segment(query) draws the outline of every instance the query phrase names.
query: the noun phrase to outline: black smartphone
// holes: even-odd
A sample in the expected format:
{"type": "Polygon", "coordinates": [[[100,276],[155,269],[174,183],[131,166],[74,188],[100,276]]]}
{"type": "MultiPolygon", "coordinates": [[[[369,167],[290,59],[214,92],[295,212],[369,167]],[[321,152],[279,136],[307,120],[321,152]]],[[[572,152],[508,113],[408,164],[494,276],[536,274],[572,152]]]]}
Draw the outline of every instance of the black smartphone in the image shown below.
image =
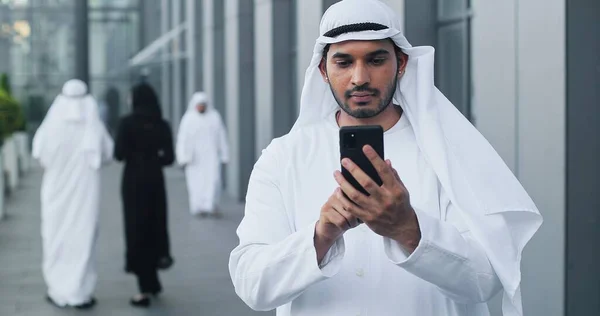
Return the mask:
{"type": "MultiPolygon", "coordinates": [[[[384,157],[383,128],[378,125],[368,125],[364,126],[347,126],[343,127],[339,130],[340,146],[340,153],[341,159],[345,158],[349,158],[375,182],[381,187],[383,183],[375,168],[363,152],[363,147],[369,144],[383,160],[384,157]]],[[[346,169],[342,166],[342,174],[348,182],[352,184],[359,191],[368,196],[368,193],[346,169]]]]}

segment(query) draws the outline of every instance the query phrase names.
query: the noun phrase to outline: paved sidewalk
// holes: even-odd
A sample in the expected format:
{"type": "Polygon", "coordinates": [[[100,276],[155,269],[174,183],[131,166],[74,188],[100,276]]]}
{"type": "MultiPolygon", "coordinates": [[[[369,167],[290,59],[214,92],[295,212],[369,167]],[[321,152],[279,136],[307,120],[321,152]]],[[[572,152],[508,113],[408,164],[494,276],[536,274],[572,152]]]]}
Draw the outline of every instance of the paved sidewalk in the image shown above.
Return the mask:
{"type": "Polygon", "coordinates": [[[7,201],[7,216],[0,224],[0,316],[46,316],[65,315],[116,316],[122,315],[227,316],[274,315],[274,312],[260,313],[251,311],[234,293],[227,267],[229,253],[237,243],[235,232],[243,213],[243,205],[225,200],[222,207],[224,215],[223,219],[197,219],[191,216],[187,209],[187,195],[182,171],[173,168],[166,171],[169,204],[171,244],[176,262],[172,269],[160,274],[165,292],[149,309],[137,309],[129,306],[128,299],[137,291],[135,277],[123,273],[123,255],[124,249],[120,187],[121,165],[115,163],[103,171],[101,216],[97,258],[99,278],[96,294],[99,303],[93,310],[83,311],[57,309],[44,301],[45,287],[41,274],[41,248],[39,204],[39,193],[42,173],[38,167],[23,178],[20,188],[7,201]]]}

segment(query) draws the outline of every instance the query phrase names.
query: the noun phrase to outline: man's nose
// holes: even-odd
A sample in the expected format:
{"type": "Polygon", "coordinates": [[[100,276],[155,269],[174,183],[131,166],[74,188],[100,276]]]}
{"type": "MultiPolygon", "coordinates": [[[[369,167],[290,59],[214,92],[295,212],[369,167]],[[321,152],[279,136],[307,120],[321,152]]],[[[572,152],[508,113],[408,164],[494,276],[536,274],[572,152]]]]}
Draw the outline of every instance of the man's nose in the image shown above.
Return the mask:
{"type": "Polygon", "coordinates": [[[357,63],[353,70],[352,83],[353,85],[357,86],[361,86],[366,84],[370,82],[370,76],[367,68],[364,64],[360,63],[357,63]]]}

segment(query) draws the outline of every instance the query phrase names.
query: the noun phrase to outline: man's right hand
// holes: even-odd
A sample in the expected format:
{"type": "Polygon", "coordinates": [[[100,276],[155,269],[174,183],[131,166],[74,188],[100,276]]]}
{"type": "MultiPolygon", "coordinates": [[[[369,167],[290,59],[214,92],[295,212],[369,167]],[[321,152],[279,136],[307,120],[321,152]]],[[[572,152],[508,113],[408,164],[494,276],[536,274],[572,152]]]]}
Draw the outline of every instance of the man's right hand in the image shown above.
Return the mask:
{"type": "Polygon", "coordinates": [[[317,261],[320,264],[325,255],[338,238],[340,238],[346,231],[359,225],[358,219],[345,210],[341,202],[342,192],[338,187],[322,207],[319,220],[316,224],[314,238],[314,243],[317,254],[317,261]]]}

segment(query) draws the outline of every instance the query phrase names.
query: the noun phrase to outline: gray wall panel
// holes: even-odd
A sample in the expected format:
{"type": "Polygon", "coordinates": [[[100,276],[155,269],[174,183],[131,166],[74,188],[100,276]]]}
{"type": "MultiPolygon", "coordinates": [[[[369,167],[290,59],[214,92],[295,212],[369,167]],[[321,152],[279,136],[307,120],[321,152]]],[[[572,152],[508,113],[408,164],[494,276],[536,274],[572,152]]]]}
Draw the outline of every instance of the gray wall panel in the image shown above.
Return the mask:
{"type": "Polygon", "coordinates": [[[600,315],[600,254],[595,243],[600,240],[600,195],[594,192],[600,187],[600,2],[596,0],[567,0],[567,165],[567,274],[566,309],[568,315],[600,315]]]}
{"type": "Polygon", "coordinates": [[[437,42],[437,38],[436,23],[437,19],[436,0],[421,0],[417,1],[406,1],[405,4],[405,31],[408,41],[414,46],[420,46],[424,45],[435,46],[437,42]]]}
{"type": "Polygon", "coordinates": [[[255,152],[255,93],[254,38],[254,2],[246,0],[239,0],[239,13],[240,17],[239,26],[239,37],[240,41],[239,50],[240,67],[239,82],[239,142],[241,156],[239,170],[240,170],[239,189],[241,200],[245,199],[249,178],[255,162],[256,153],[255,152]]]}
{"type": "MultiPolygon", "coordinates": [[[[195,53],[196,57],[195,68],[195,87],[196,91],[200,91],[204,90],[203,78],[203,60],[204,56],[203,33],[203,6],[204,1],[196,1],[195,6],[195,21],[194,23],[196,32],[195,33],[195,53]]],[[[188,99],[192,96],[187,96],[188,99]]]]}
{"type": "Polygon", "coordinates": [[[213,52],[214,52],[213,58],[214,64],[213,72],[214,86],[214,104],[216,109],[220,112],[222,117],[226,117],[225,94],[225,39],[224,20],[225,16],[224,7],[224,1],[217,0],[213,2],[214,24],[213,52]]]}
{"type": "Polygon", "coordinates": [[[273,52],[274,56],[273,63],[274,78],[273,95],[273,136],[278,137],[288,133],[294,123],[296,116],[295,105],[297,102],[295,94],[295,73],[296,65],[294,57],[295,53],[293,48],[295,44],[295,30],[292,26],[295,21],[295,4],[293,0],[275,0],[273,3],[273,25],[278,26],[273,28],[273,52]]]}

